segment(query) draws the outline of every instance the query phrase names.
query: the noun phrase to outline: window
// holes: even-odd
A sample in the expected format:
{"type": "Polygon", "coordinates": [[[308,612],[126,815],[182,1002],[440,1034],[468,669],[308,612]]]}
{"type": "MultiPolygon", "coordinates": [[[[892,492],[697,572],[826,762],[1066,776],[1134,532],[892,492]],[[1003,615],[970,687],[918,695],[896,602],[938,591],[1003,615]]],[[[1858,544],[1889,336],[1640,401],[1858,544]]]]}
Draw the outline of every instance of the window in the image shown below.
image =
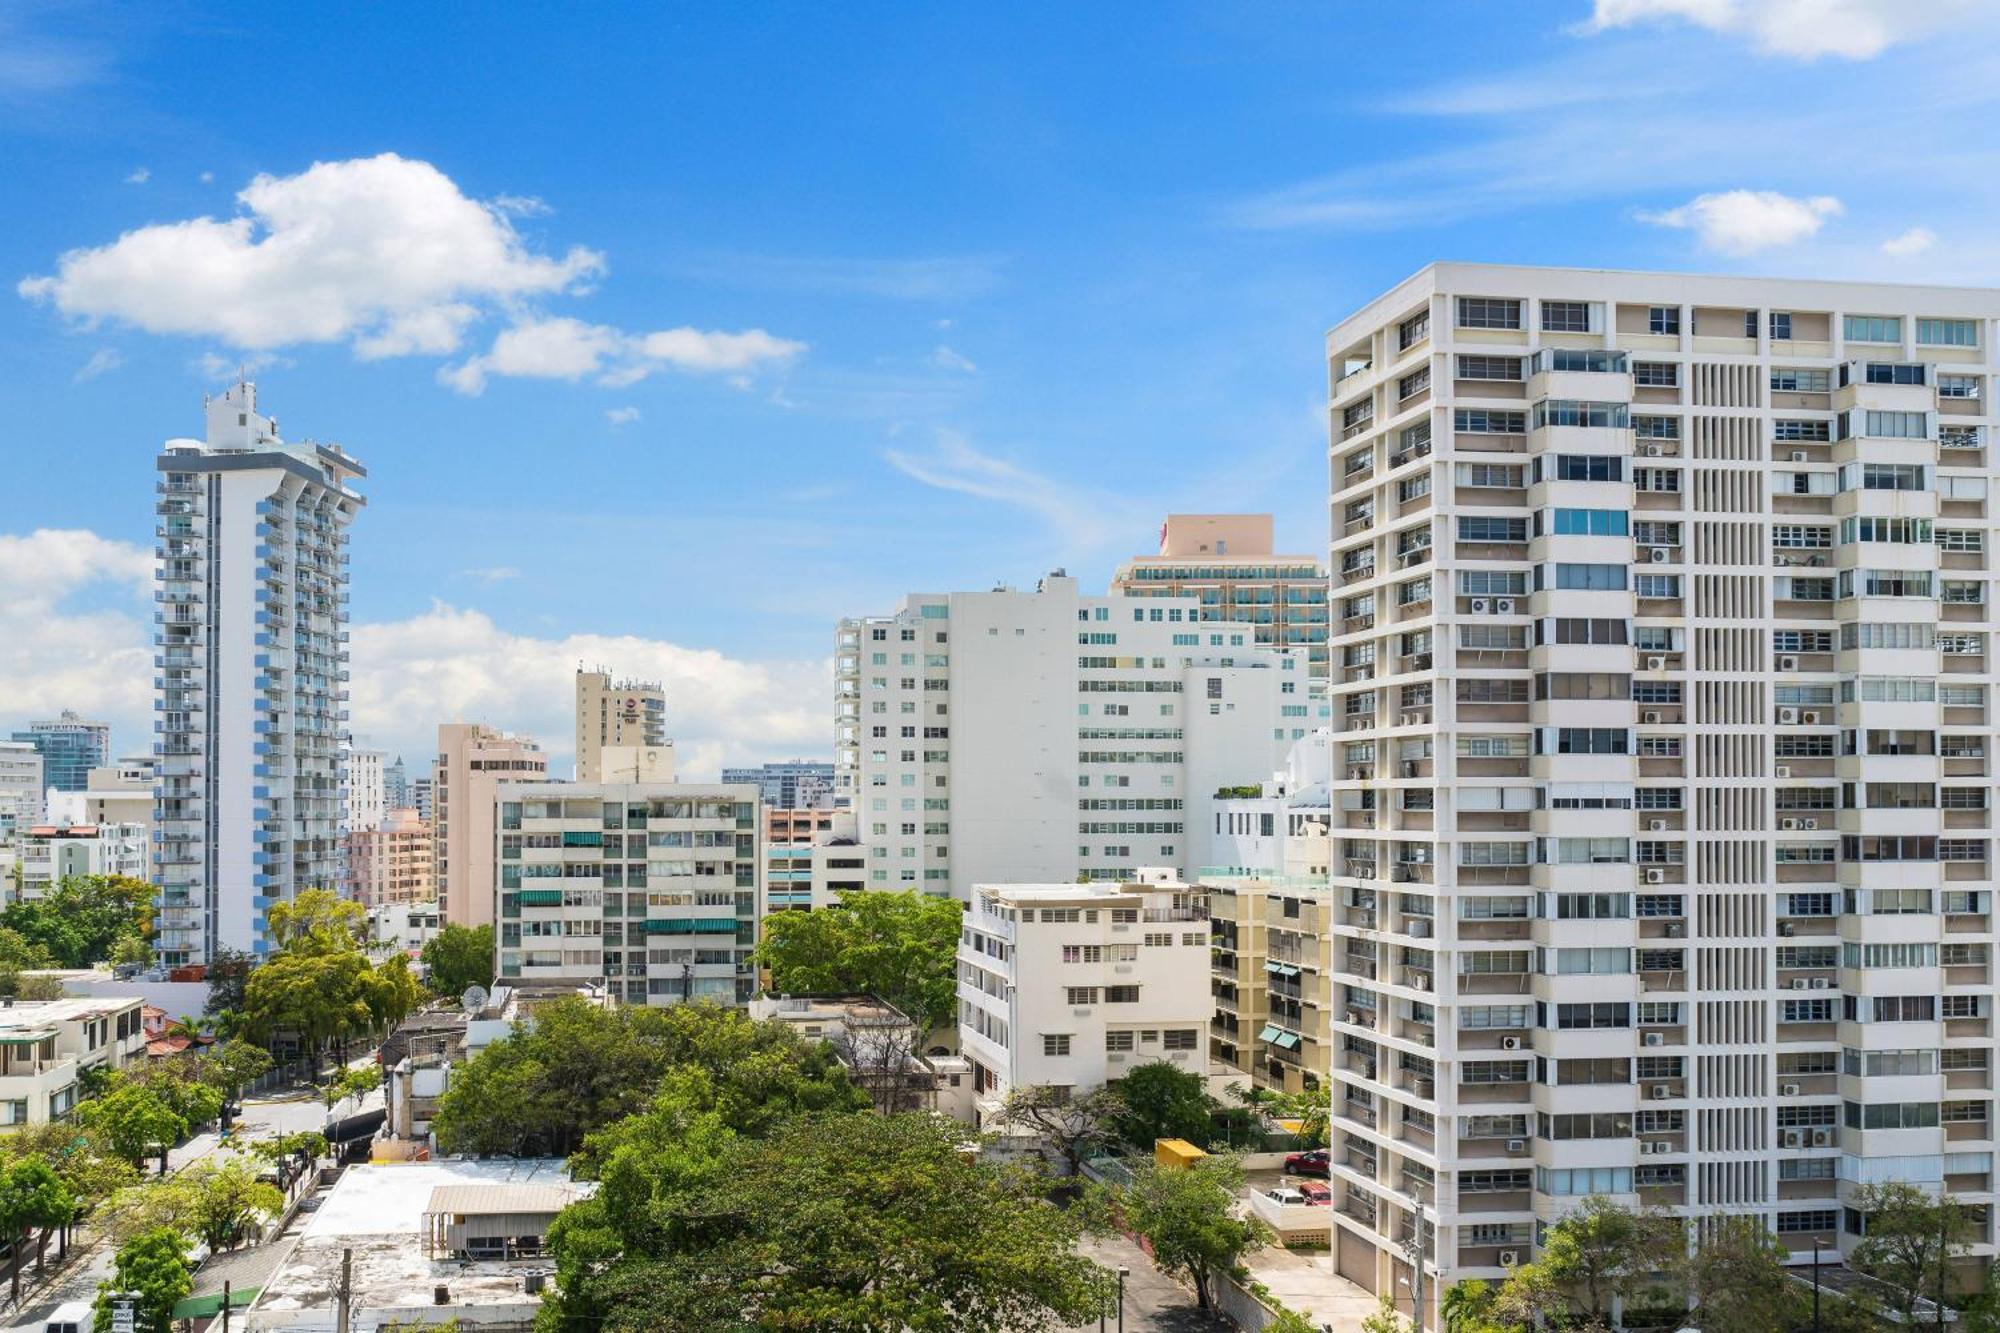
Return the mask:
{"type": "Polygon", "coordinates": [[[1640,439],[1675,440],[1680,439],[1680,424],[1678,418],[1661,416],[1634,416],[1633,421],[1635,437],[1640,439]]]}
{"type": "Polygon", "coordinates": [[[1633,368],[1635,386],[1641,387],[1678,387],[1678,364],[1669,362],[1635,362],[1633,368]]]}
{"type": "Polygon", "coordinates": [[[1584,455],[1556,455],[1554,459],[1554,475],[1557,480],[1580,481],[1606,481],[1617,482],[1623,480],[1623,458],[1618,456],[1584,455]]]}
{"type": "Polygon", "coordinates": [[[1978,322],[1970,319],[1951,319],[1919,318],[1916,323],[1916,340],[1920,345],[1939,346],[1978,347],[1978,322]]]}
{"type": "Polygon", "coordinates": [[[1460,297],[1457,302],[1459,328],[1517,330],[1522,327],[1522,304],[1520,300],[1494,298],[1460,297]]]}
{"type": "Polygon", "coordinates": [[[1135,1033],[1129,1031],[1106,1031],[1106,1052],[1132,1052],[1135,1048],[1135,1033]]]}
{"type": "Polygon", "coordinates": [[[1921,386],[1927,383],[1927,366],[1922,363],[1899,363],[1871,362],[1864,365],[1865,383],[1921,386]]]}
{"type": "Polygon", "coordinates": [[[1624,537],[1629,534],[1628,515],[1624,510],[1558,508],[1553,511],[1551,532],[1556,535],[1586,535],[1624,537]]]}
{"type": "Polygon", "coordinates": [[[1902,341],[1901,319],[1897,317],[1886,317],[1846,315],[1843,322],[1845,339],[1850,342],[1897,343],[1902,341]]]}
{"type": "Polygon", "coordinates": [[[1779,312],[1775,311],[1770,313],[1770,336],[1775,341],[1790,341],[1792,337],[1792,312],[1779,312]]]}
{"type": "Polygon", "coordinates": [[[1068,1056],[1071,1052],[1071,1034],[1042,1034],[1043,1055],[1049,1057],[1068,1056]]]}
{"type": "Polygon", "coordinates": [[[1773,437],[1779,441],[1825,442],[1831,439],[1831,422],[1823,420],[1778,420],[1773,423],[1773,437]]]}
{"type": "Polygon", "coordinates": [[[1399,400],[1412,397],[1428,389],[1430,384],[1430,368],[1426,366],[1398,379],[1399,400]]]}
{"type": "Polygon", "coordinates": [[[1937,379],[1937,395],[1942,399],[1976,400],[1981,397],[1981,382],[1979,377],[1970,375],[1940,374],[1937,379]]]}
{"type": "Polygon", "coordinates": [[[1648,309],[1648,332],[1657,335],[1677,335],[1681,332],[1680,311],[1677,307],[1661,307],[1655,306],[1648,309]]]}
{"type": "Polygon", "coordinates": [[[1544,331],[1587,333],[1591,331],[1590,303],[1569,301],[1545,301],[1541,304],[1541,326],[1544,331]]]}
{"type": "Polygon", "coordinates": [[[1523,517],[1510,517],[1462,515],[1458,519],[1458,539],[1462,541],[1483,542],[1521,543],[1527,540],[1527,519],[1523,517]]]}
{"type": "Polygon", "coordinates": [[[1775,392],[1812,393],[1826,393],[1830,391],[1830,373],[1824,368],[1774,367],[1770,373],[1770,389],[1775,392]]]}
{"type": "Polygon", "coordinates": [[[1744,328],[1743,337],[1755,339],[1759,332],[1759,320],[1758,313],[1754,311],[1745,311],[1743,318],[1744,328]]]}
{"type": "Polygon", "coordinates": [[[1627,404],[1550,399],[1535,403],[1531,413],[1532,424],[1538,429],[1551,426],[1599,428],[1625,428],[1631,423],[1627,404]]]}
{"type": "Polygon", "coordinates": [[[1140,986],[1134,984],[1115,985],[1104,988],[1104,997],[1107,1004],[1138,1002],[1140,986]]]}
{"type": "Polygon", "coordinates": [[[1066,1003],[1072,1006],[1087,1006],[1097,1004],[1098,989],[1094,987],[1065,987],[1066,1003]]]}
{"type": "Polygon", "coordinates": [[[1197,1029],[1165,1029],[1162,1034],[1162,1045],[1166,1051],[1192,1051],[1197,1049],[1198,1033],[1197,1029]]]}
{"type": "Polygon", "coordinates": [[[1525,413],[1518,411],[1503,411],[1484,409],[1461,409],[1455,411],[1455,430],[1460,433],[1481,434],[1523,434],[1526,428],[1525,413]]]}
{"type": "Polygon", "coordinates": [[[1522,360],[1518,357],[1483,355],[1459,355],[1458,360],[1458,378],[1466,380],[1505,381],[1517,381],[1522,379],[1522,360]]]}
{"type": "MultiPolygon", "coordinates": [[[[1622,591],[1627,588],[1628,566],[1604,563],[1583,564],[1575,563],[1558,563],[1555,567],[1554,587],[1559,589],[1610,590],[1622,591]]],[[[1536,572],[1539,576],[1544,566],[1538,566],[1536,572]]]]}

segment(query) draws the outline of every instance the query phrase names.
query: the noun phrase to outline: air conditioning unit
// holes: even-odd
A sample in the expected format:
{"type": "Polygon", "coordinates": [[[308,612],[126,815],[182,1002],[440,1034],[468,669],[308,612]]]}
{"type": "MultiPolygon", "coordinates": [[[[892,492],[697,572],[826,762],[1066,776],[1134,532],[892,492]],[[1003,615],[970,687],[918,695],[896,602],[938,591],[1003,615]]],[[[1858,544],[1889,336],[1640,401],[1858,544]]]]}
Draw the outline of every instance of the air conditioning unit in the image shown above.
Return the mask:
{"type": "Polygon", "coordinates": [[[1795,708],[1779,708],[1778,713],[1778,720],[1781,725],[1797,724],[1799,720],[1799,711],[1795,708]]]}
{"type": "Polygon", "coordinates": [[[1643,1045],[1651,1047],[1664,1046],[1664,1034],[1657,1032],[1648,1032],[1643,1035],[1643,1045]]]}
{"type": "Polygon", "coordinates": [[[1671,558],[1671,552],[1668,548],[1656,547],[1650,550],[1650,560],[1654,563],[1667,563],[1671,558]]]}
{"type": "Polygon", "coordinates": [[[1500,598],[1495,600],[1494,609],[1497,614],[1512,614],[1515,610],[1515,600],[1511,598],[1500,598]]]}
{"type": "Polygon", "coordinates": [[[1783,779],[1792,777],[1792,770],[1790,766],[1786,765],[1779,765],[1774,769],[1776,777],[1783,779]]]}
{"type": "Polygon", "coordinates": [[[1669,921],[1666,926],[1665,932],[1668,937],[1674,938],[1678,938],[1682,936],[1684,929],[1683,923],[1676,921],[1669,921]]]}
{"type": "Polygon", "coordinates": [[[1504,1050],[1515,1051],[1521,1049],[1521,1038],[1514,1036],[1506,1036],[1501,1039],[1500,1047],[1504,1050]]]}
{"type": "Polygon", "coordinates": [[[1662,818],[1653,818],[1648,821],[1648,826],[1651,831],[1665,831],[1668,826],[1668,822],[1662,818]]]}
{"type": "Polygon", "coordinates": [[[1811,1139],[1814,1147],[1827,1147],[1833,1144],[1833,1131],[1829,1129],[1813,1129],[1811,1139]]]}
{"type": "Polygon", "coordinates": [[[1791,988],[1796,991],[1803,991],[1811,988],[1809,980],[1805,978],[1797,978],[1793,980],[1791,988]]]}
{"type": "Polygon", "coordinates": [[[1826,978],[1813,978],[1811,981],[1811,989],[1816,990],[1827,990],[1832,988],[1832,983],[1830,979],[1826,978]]]}
{"type": "Polygon", "coordinates": [[[1799,820],[1800,827],[1804,830],[1816,830],[1818,826],[1818,820],[1809,818],[1799,820]]]}
{"type": "Polygon", "coordinates": [[[1511,1139],[1507,1141],[1507,1151],[1511,1154],[1518,1154],[1526,1151],[1526,1141],[1522,1139],[1511,1139]]]}
{"type": "Polygon", "coordinates": [[[1473,598],[1470,603],[1470,611],[1475,614],[1485,614],[1490,610],[1491,602],[1486,598],[1473,598]]]}
{"type": "Polygon", "coordinates": [[[1778,670],[1782,672],[1796,672],[1799,668],[1798,657],[1791,655],[1778,656],[1777,663],[1778,670]]]}
{"type": "Polygon", "coordinates": [[[1404,713],[1399,715],[1399,725],[1407,727],[1418,725],[1422,720],[1420,714],[1412,713],[1404,713]]]}
{"type": "Polygon", "coordinates": [[[1801,722],[1806,725],[1818,725],[1821,720],[1821,714],[1814,710],[1807,710],[1800,714],[1801,722]]]}
{"type": "Polygon", "coordinates": [[[1647,658],[1647,670],[1654,671],[1666,670],[1666,658],[1659,656],[1652,656],[1647,658]]]}
{"type": "Polygon", "coordinates": [[[1346,1014],[1345,1021],[1350,1024],[1359,1026],[1362,1022],[1362,1016],[1359,1011],[1349,1010],[1346,1014]]]}
{"type": "Polygon", "coordinates": [[[1805,1131],[1792,1129],[1783,1132],[1781,1140],[1782,1146],[1789,1148],[1802,1148],[1805,1144],[1805,1131]]]}
{"type": "Polygon", "coordinates": [[[1643,447],[1643,452],[1644,456],[1657,458],[1662,456],[1662,447],[1657,444],[1648,444],[1643,447]]]}
{"type": "Polygon", "coordinates": [[[1792,922],[1780,922],[1778,926],[1778,933],[1782,936],[1790,937],[1794,935],[1796,927],[1792,922]]]}
{"type": "Polygon", "coordinates": [[[1503,1250],[1498,1253],[1498,1264],[1505,1268],[1511,1268],[1517,1266],[1519,1262],[1519,1253],[1515,1250],[1503,1250]]]}
{"type": "Polygon", "coordinates": [[[1659,725],[1662,720],[1662,713],[1657,710],[1647,710],[1642,712],[1641,717],[1642,724],[1651,725],[1659,725]]]}
{"type": "Polygon", "coordinates": [[[1809,460],[1809,455],[1807,451],[1803,450],[1791,450],[1789,456],[1791,462],[1805,462],[1809,460]]]}
{"type": "Polygon", "coordinates": [[[1799,821],[1794,818],[1785,818],[1780,820],[1780,829],[1786,831],[1796,831],[1799,827],[1799,821]]]}
{"type": "Polygon", "coordinates": [[[1663,869],[1655,868],[1650,868],[1645,871],[1645,882],[1649,884],[1659,884],[1665,882],[1665,873],[1663,869]]]}
{"type": "Polygon", "coordinates": [[[1801,1085],[1796,1083],[1781,1084],[1781,1096],[1788,1098],[1796,1098],[1802,1094],[1801,1085]]]}
{"type": "Polygon", "coordinates": [[[1666,1084],[1655,1084],[1650,1086],[1649,1096],[1655,1100],[1663,1100],[1668,1099],[1673,1095],[1672,1088],[1666,1084]]]}

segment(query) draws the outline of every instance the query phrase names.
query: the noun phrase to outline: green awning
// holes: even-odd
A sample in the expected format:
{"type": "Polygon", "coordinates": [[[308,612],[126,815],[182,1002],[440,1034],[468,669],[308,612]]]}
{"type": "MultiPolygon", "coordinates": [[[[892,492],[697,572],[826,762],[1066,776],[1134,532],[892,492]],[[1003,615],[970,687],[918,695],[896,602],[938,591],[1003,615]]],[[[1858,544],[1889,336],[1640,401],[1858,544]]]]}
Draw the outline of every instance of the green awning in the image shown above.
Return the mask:
{"type": "Polygon", "coordinates": [[[1280,1031],[1273,1043],[1283,1049],[1290,1050],[1300,1045],[1301,1039],[1297,1034],[1280,1031]]]}
{"type": "MultiPolygon", "coordinates": [[[[208,1318],[220,1313],[223,1302],[223,1293],[218,1291],[202,1295],[192,1296],[177,1303],[171,1312],[174,1319],[208,1318]]],[[[247,1307],[260,1293],[261,1288],[236,1288],[231,1291],[229,1302],[232,1309],[247,1307]]]]}
{"type": "Polygon", "coordinates": [[[1282,1030],[1274,1025],[1266,1025],[1259,1033],[1258,1038],[1259,1042],[1271,1042],[1281,1034],[1282,1030]]]}

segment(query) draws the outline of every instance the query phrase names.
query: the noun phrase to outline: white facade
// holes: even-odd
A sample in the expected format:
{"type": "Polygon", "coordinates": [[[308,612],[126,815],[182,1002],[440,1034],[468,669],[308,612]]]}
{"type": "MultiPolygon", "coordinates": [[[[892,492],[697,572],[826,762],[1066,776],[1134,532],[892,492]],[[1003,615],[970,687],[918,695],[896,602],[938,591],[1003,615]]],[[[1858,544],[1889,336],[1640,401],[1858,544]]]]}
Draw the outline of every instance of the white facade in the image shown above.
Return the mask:
{"type": "Polygon", "coordinates": [[[141,822],[71,826],[31,826],[20,835],[20,899],[39,899],[68,877],[115,876],[145,879],[150,871],[150,850],[147,825],[141,822]]]}
{"type": "Polygon", "coordinates": [[[1128,879],[1138,865],[1191,865],[1218,787],[1262,780],[1316,721],[1304,649],[1258,648],[1249,624],[1201,621],[1197,599],[1082,595],[1074,580],[1057,572],[1033,591],[914,595],[893,616],[842,621],[837,636],[837,780],[856,813],[872,889],[920,889],[967,898],[974,884],[1128,879]]]}
{"type": "Polygon", "coordinates": [[[42,755],[30,742],[0,741],[0,840],[10,836],[16,829],[42,822],[45,806],[42,755]]]}
{"type": "Polygon", "coordinates": [[[1993,395],[2000,293],[1943,288],[1443,264],[1429,267],[1340,324],[1329,337],[1336,716],[1334,888],[1340,1063],[1332,1070],[1339,1266],[1379,1290],[1403,1274],[1399,1236],[1422,1203],[1440,1288],[1531,1257],[1537,1226],[1594,1193],[1683,1212],[1754,1215],[1803,1259],[1819,1234],[1853,1245],[1843,1208],[1858,1180],[1906,1179],[1990,1212],[1993,1196],[1993,395]]]}
{"type": "Polygon", "coordinates": [[[270,903],[340,881],[340,756],[347,701],[347,526],[364,502],[349,486],[364,469],[336,446],[282,440],[274,420],[257,412],[255,387],[244,382],[206,403],[206,440],[170,439],[158,461],[158,572],[156,624],[156,870],[162,892],[158,944],[163,961],[200,962],[222,947],[258,952],[268,949],[263,912],[270,903]]]}
{"type": "Polygon", "coordinates": [[[1013,1087],[1052,1085],[1084,1095],[1144,1064],[1163,1061],[1204,1077],[1208,1074],[1208,1028],[1211,1011],[1208,925],[1202,895],[1163,870],[1146,869],[1129,883],[979,885],[974,891],[958,951],[961,1053],[970,1061],[982,1120],[988,1117],[1013,1087]]]}
{"type": "Polygon", "coordinates": [[[380,827],[388,809],[385,772],[386,754],[377,750],[353,748],[344,751],[341,773],[343,832],[351,833],[372,831],[380,827]]]}
{"type": "Polygon", "coordinates": [[[0,1008],[0,1130],[25,1125],[39,1125],[68,1116],[79,1099],[78,1076],[84,1070],[101,1066],[116,1070],[146,1058],[141,996],[74,998],[36,1002],[14,1002],[0,1008]]]}
{"type": "Polygon", "coordinates": [[[1262,784],[1257,794],[1217,800],[1212,815],[1203,874],[1275,874],[1325,877],[1329,872],[1331,808],[1329,783],[1332,742],[1331,732],[1320,728],[1294,744],[1284,769],[1262,784]]]}

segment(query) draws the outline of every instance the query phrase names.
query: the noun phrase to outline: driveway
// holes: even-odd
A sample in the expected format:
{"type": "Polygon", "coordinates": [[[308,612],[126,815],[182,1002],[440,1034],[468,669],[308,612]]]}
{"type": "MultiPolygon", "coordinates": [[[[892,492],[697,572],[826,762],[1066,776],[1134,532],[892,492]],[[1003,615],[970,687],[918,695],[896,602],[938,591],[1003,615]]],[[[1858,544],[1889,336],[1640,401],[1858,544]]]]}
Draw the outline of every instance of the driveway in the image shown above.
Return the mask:
{"type": "MultiPolygon", "coordinates": [[[[1138,1244],[1122,1234],[1103,1238],[1085,1237],[1079,1251],[1114,1271],[1123,1266],[1128,1272],[1124,1288],[1124,1328],[1127,1333],[1214,1333],[1234,1327],[1225,1320],[1201,1314],[1190,1292],[1160,1272],[1138,1244]]],[[[1108,1311],[1101,1327],[1111,1333],[1120,1328],[1115,1307],[1108,1311]]],[[[1096,1333],[1101,1325],[1095,1321],[1066,1331],[1070,1333],[1096,1333]]]]}

